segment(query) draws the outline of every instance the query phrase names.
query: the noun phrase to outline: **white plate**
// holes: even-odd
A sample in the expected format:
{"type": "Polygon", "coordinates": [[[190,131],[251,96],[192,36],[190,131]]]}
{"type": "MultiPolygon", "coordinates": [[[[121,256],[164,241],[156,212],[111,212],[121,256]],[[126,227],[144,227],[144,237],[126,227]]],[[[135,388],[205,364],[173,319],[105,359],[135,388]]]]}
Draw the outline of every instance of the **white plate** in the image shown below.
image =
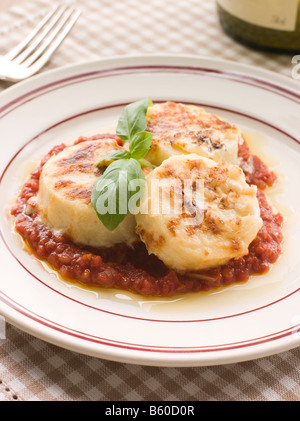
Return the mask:
{"type": "Polygon", "coordinates": [[[300,173],[300,98],[299,83],[272,73],[230,62],[194,57],[145,57],[118,58],[68,67],[45,73],[9,88],[0,95],[1,171],[0,199],[1,203],[0,279],[0,312],[8,322],[41,339],[68,349],[109,360],[157,366],[197,366],[223,364],[258,358],[290,349],[300,345],[300,266],[299,251],[300,247],[299,222],[300,206],[298,192],[300,173]],[[38,158],[52,146],[116,122],[123,105],[149,95],[154,102],[158,100],[172,100],[203,105],[248,131],[260,133],[264,138],[264,155],[272,157],[271,165],[282,177],[275,196],[277,205],[286,218],[284,229],[285,237],[284,254],[267,275],[252,277],[249,281],[207,293],[199,293],[175,299],[146,299],[118,291],[86,290],[62,281],[24,251],[7,218],[7,207],[16,194],[29,162],[38,158]]]}

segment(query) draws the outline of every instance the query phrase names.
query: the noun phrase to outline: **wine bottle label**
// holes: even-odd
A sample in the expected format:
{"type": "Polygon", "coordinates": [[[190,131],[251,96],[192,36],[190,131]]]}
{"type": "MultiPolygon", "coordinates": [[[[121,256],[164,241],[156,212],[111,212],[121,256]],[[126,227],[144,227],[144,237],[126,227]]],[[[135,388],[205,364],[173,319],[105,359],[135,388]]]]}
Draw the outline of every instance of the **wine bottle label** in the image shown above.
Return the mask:
{"type": "Polygon", "coordinates": [[[285,31],[294,31],[296,28],[297,15],[299,0],[216,0],[225,11],[242,20],[255,25],[268,28],[285,31]]]}

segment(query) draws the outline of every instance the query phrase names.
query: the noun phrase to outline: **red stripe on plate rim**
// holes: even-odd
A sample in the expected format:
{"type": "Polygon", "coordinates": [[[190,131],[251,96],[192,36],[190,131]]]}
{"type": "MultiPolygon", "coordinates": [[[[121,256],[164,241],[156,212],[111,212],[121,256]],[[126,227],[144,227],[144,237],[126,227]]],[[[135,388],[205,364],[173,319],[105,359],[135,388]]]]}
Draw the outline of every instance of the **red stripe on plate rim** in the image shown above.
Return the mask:
{"type": "MultiPolygon", "coordinates": [[[[182,347],[155,347],[125,343],[126,342],[111,341],[105,338],[96,337],[64,327],[31,312],[12,300],[0,291],[2,301],[13,309],[35,321],[62,333],[106,345],[134,349],[142,351],[169,352],[202,352],[219,351],[256,345],[280,339],[288,336],[298,331],[299,326],[295,326],[276,333],[245,341],[215,346],[186,348],[182,347]]],[[[163,66],[135,66],[137,67],[109,69],[105,71],[90,72],[57,81],[36,89],[16,99],[0,109],[0,112],[6,111],[11,105],[15,106],[0,117],[3,117],[11,111],[36,97],[52,90],[64,87],[70,84],[79,83],[85,80],[93,78],[113,76],[119,73],[120,70],[135,70],[178,71],[179,73],[183,70],[197,73],[202,72],[233,79],[240,82],[239,76],[244,78],[243,83],[252,84],[261,87],[260,84],[267,86],[269,91],[275,89],[280,91],[281,96],[287,97],[287,94],[292,96],[295,100],[300,99],[300,96],[294,92],[265,81],[243,75],[211,69],[187,67],[163,66]],[[32,98],[27,98],[34,93],[38,95],[32,98]],[[44,93],[40,93],[43,89],[47,89],[44,93]],[[255,84],[255,80],[259,82],[259,85],[255,84]],[[115,73],[110,74],[111,70],[115,73]],[[56,86],[62,83],[62,86],[56,86]],[[17,101],[21,101],[19,105],[17,101]]],[[[93,309],[117,316],[126,317],[145,321],[156,322],[171,322],[175,323],[190,322],[205,322],[240,316],[267,307],[285,299],[299,291],[299,288],[286,296],[264,306],[241,313],[217,318],[198,320],[167,320],[147,319],[125,315],[115,313],[89,306],[93,309]]],[[[68,118],[46,129],[37,135],[20,148],[7,165],[0,177],[1,182],[5,173],[16,157],[28,144],[32,142],[44,133],[67,121],[78,117],[82,115],[114,107],[118,107],[127,104],[115,104],[109,106],[90,110],[68,118]]],[[[257,121],[270,127],[280,132],[299,144],[300,141],[277,127],[256,117],[251,116],[238,111],[217,107],[212,104],[194,104],[235,113],[257,121]]],[[[1,236],[6,246],[21,266],[35,278],[44,285],[67,298],[72,300],[79,304],[86,305],[86,304],[75,300],[63,294],[46,284],[29,271],[17,258],[9,247],[5,240],[2,231],[1,236]]]]}
{"type": "Polygon", "coordinates": [[[166,65],[142,65],[138,66],[127,66],[104,69],[74,75],[45,84],[26,93],[12,100],[0,108],[0,119],[15,109],[29,101],[31,101],[43,94],[88,80],[111,77],[122,75],[134,74],[140,72],[145,73],[146,71],[152,73],[183,73],[199,75],[208,75],[234,81],[252,86],[259,87],[291,100],[296,103],[300,104],[300,94],[292,90],[259,78],[240,73],[231,72],[215,69],[202,67],[166,65]]]}

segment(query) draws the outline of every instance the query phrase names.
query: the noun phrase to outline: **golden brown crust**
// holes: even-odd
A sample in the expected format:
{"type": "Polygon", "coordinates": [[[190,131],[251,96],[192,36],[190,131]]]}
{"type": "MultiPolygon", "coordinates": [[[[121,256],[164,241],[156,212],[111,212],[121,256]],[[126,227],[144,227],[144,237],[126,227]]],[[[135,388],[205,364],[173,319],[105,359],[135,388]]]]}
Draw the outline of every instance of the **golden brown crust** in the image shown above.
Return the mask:
{"type": "Polygon", "coordinates": [[[157,249],[161,248],[165,243],[165,239],[163,235],[159,235],[158,238],[156,234],[149,231],[147,231],[139,225],[137,225],[136,229],[136,233],[138,234],[145,244],[149,245],[150,247],[154,247],[157,249]]]}
{"type": "MultiPolygon", "coordinates": [[[[89,142],[84,143],[80,143],[77,148],[73,153],[68,156],[56,161],[56,171],[53,175],[57,178],[74,173],[93,174],[97,176],[101,175],[101,171],[94,165],[97,161],[97,156],[99,156],[99,151],[103,148],[107,147],[112,151],[112,147],[109,148],[109,143],[112,143],[111,140],[102,139],[94,142],[92,144],[89,142]]],[[[115,141],[113,141],[114,145],[113,151],[114,150],[124,149],[119,147],[115,141]]]]}
{"type": "Polygon", "coordinates": [[[238,258],[248,253],[248,246],[255,237],[262,224],[259,206],[256,196],[257,189],[248,185],[242,172],[236,165],[219,162],[194,154],[174,156],[166,160],[147,177],[148,188],[141,204],[141,212],[136,215],[138,227],[137,232],[149,252],[154,254],[158,257],[168,266],[178,271],[197,270],[214,267],[225,263],[232,258],[238,258]],[[173,200],[174,207],[161,206],[165,203],[170,203],[170,196],[173,200]],[[170,186],[173,187],[173,195],[169,194],[170,186]],[[156,212],[160,205],[164,212],[156,212]]]}
{"type": "Polygon", "coordinates": [[[57,154],[53,155],[43,166],[39,182],[39,190],[35,208],[42,222],[52,229],[64,233],[76,243],[82,245],[88,245],[98,247],[108,247],[114,244],[122,242],[130,244],[138,238],[135,232],[135,220],[134,215],[128,215],[120,225],[112,232],[106,229],[98,217],[91,203],[91,195],[93,187],[103,170],[98,169],[97,164],[102,157],[112,151],[125,149],[113,138],[107,137],[99,139],[89,139],[66,147],[57,154]]]}
{"type": "Polygon", "coordinates": [[[208,112],[204,109],[198,106],[189,104],[177,103],[170,101],[161,103],[157,103],[147,109],[147,130],[153,133],[153,139],[151,147],[146,157],[151,162],[155,165],[159,165],[165,160],[172,156],[182,154],[197,153],[198,155],[213,159],[218,162],[226,161],[234,164],[238,164],[238,145],[243,142],[242,132],[237,126],[233,125],[214,114],[208,112]]]}
{"type": "Polygon", "coordinates": [[[222,131],[225,131],[233,127],[231,124],[221,119],[216,114],[209,114],[209,117],[203,118],[204,112],[203,108],[197,107],[197,112],[195,112],[196,107],[194,108],[189,108],[183,104],[170,101],[166,101],[163,106],[151,113],[151,117],[148,121],[148,125],[147,130],[153,132],[154,137],[163,135],[168,136],[169,133],[176,136],[178,131],[179,130],[191,125],[196,125],[201,131],[194,131],[195,139],[199,142],[203,142],[207,141],[205,134],[205,129],[209,129],[213,127],[217,128],[222,131]],[[198,140],[197,137],[197,132],[198,134],[198,140]]]}

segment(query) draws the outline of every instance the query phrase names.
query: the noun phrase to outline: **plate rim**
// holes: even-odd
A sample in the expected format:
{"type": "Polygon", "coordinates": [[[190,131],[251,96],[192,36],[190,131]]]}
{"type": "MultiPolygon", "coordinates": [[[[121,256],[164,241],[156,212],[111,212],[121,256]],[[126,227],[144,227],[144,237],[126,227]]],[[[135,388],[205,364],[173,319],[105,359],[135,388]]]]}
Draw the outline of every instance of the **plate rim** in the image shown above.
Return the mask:
{"type": "MultiPolygon", "coordinates": [[[[90,60],[81,63],[67,64],[60,67],[43,71],[25,80],[16,83],[12,85],[0,92],[0,98],[4,98],[7,96],[13,96],[15,92],[21,90],[31,84],[35,85],[47,78],[52,79],[61,73],[67,73],[75,70],[108,65],[110,63],[120,63],[129,61],[136,62],[142,62],[149,60],[155,63],[159,61],[165,62],[165,60],[170,61],[178,61],[187,60],[205,64],[210,66],[210,63],[217,67],[224,67],[229,68],[231,73],[239,75],[244,74],[252,76],[255,75],[258,79],[262,79],[266,82],[271,79],[275,78],[278,83],[272,84],[280,89],[280,83],[288,86],[288,91],[294,95],[300,100],[300,83],[287,75],[276,73],[275,71],[259,67],[252,64],[237,62],[232,60],[200,55],[188,54],[182,54],[178,55],[161,53],[163,54],[147,54],[141,55],[137,54],[121,56],[117,55],[105,58],[101,58],[94,60],[90,60]]],[[[0,119],[1,115],[2,107],[0,107],[0,119]]]]}
{"type": "MultiPolygon", "coordinates": [[[[297,82],[291,80],[287,77],[268,70],[257,68],[254,66],[208,57],[203,57],[187,55],[173,56],[175,55],[150,55],[140,56],[116,56],[105,59],[93,60],[88,62],[76,64],[72,64],[55,69],[49,70],[44,72],[18,84],[8,88],[0,93],[0,98],[4,97],[8,97],[19,91],[19,87],[25,88],[37,82],[45,79],[56,80],[58,75],[62,75],[69,72],[80,69],[87,69],[94,66],[99,67],[104,66],[116,61],[120,63],[133,62],[137,60],[172,60],[179,61],[187,59],[200,63],[203,59],[207,63],[217,63],[221,65],[231,66],[237,68],[239,75],[239,69],[243,69],[249,71],[255,71],[267,77],[276,75],[278,80],[281,80],[283,83],[292,82],[290,90],[300,99],[300,91],[297,93],[297,82]]],[[[82,351],[69,347],[71,343],[65,340],[57,340],[48,331],[48,336],[46,339],[43,334],[37,326],[33,330],[33,326],[24,328],[24,324],[21,323],[7,311],[7,319],[10,323],[23,330],[33,334],[41,339],[55,344],[60,346],[64,343],[62,347],[80,352],[82,351]]],[[[163,358],[152,363],[147,359],[140,358],[142,364],[149,365],[167,365],[178,366],[203,365],[203,361],[187,358],[175,361],[163,358]]],[[[218,358],[210,362],[213,364],[223,364],[226,362],[233,362],[243,361],[251,359],[260,358],[261,355],[257,356],[253,355],[249,357],[240,355],[241,360],[237,355],[232,361],[233,355],[224,356],[222,361],[218,362],[218,358]]],[[[288,343],[283,342],[278,348],[284,350],[291,349],[288,343]]],[[[120,357],[119,362],[132,362],[130,357],[120,357]]],[[[102,351],[98,357],[108,359],[110,355],[102,356],[106,353],[102,351]]],[[[118,356],[114,355],[113,361],[118,360],[118,356]]],[[[278,353],[277,349],[272,353],[278,353]]],[[[269,351],[266,355],[271,355],[269,351]]],[[[86,350],[84,353],[89,354],[86,350]]],[[[205,365],[212,365],[206,363],[205,365]]]]}

